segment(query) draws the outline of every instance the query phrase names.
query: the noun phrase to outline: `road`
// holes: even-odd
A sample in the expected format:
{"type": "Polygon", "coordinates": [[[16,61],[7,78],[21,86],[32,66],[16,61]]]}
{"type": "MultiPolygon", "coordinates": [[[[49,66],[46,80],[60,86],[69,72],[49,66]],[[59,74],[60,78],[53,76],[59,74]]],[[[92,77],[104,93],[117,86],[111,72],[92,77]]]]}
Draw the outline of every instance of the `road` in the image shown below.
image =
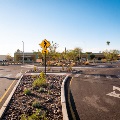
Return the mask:
{"type": "Polygon", "coordinates": [[[89,69],[85,69],[83,70],[83,74],[78,74],[74,75],[70,84],[71,93],[72,93],[77,111],[80,118],[80,120],[120,120],[120,97],[120,65],[117,66],[117,64],[112,66],[116,67],[114,68],[105,68],[107,67],[100,68],[94,67],[89,69]]]}
{"type": "MultiPolygon", "coordinates": [[[[73,77],[71,83],[70,81],[70,86],[71,92],[73,96],[77,110],[81,120],[89,120],[87,119],[96,120],[119,120],[120,116],[119,114],[120,108],[119,102],[120,98],[120,65],[112,65],[116,67],[114,68],[107,68],[103,66],[105,65],[98,65],[98,67],[85,67],[87,68],[81,67],[74,67],[74,69],[83,70],[83,73],[81,74],[75,74],[73,77]]],[[[16,78],[23,74],[24,74],[24,72],[30,69],[33,69],[34,65],[10,65],[8,66],[0,66],[0,109],[3,104],[12,90],[14,86],[17,82],[18,81],[16,78]]],[[[54,69],[61,69],[61,67],[54,67],[54,69]]],[[[43,69],[45,69],[42,67],[37,67],[43,69]]]]}
{"type": "Polygon", "coordinates": [[[21,75],[25,73],[25,71],[26,71],[31,68],[26,67],[22,67],[21,65],[10,65],[8,66],[0,66],[0,108],[1,108],[3,104],[14,87],[18,80],[21,75]]]}

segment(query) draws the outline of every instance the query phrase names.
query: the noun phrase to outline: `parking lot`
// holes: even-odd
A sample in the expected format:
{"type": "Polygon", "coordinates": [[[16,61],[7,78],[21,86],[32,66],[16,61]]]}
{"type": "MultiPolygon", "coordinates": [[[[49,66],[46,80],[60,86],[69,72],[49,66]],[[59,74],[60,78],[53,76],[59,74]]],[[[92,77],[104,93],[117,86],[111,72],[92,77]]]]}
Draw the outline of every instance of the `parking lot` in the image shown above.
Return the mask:
{"type": "Polygon", "coordinates": [[[72,95],[73,95],[74,100],[76,108],[80,118],[80,120],[89,120],[87,119],[91,118],[91,120],[119,120],[120,116],[119,112],[120,110],[119,99],[120,101],[120,65],[119,63],[117,64],[102,64],[89,69],[85,69],[83,70],[83,74],[78,74],[74,75],[70,85],[72,95]]]}
{"type": "Polygon", "coordinates": [[[27,72],[28,68],[22,67],[20,66],[22,65],[9,65],[7,66],[0,66],[0,109],[1,107],[7,98],[10,93],[17,82],[20,76],[25,73],[26,70],[27,72]]]}

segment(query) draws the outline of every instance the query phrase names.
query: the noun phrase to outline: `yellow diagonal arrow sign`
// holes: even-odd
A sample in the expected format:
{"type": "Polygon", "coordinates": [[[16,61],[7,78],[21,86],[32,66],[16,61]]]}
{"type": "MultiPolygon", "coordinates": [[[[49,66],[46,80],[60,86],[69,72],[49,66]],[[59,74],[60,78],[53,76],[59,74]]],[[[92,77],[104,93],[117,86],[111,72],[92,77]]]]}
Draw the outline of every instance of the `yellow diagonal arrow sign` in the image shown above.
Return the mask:
{"type": "Polygon", "coordinates": [[[39,45],[44,49],[46,49],[51,45],[50,42],[48,42],[45,38],[39,45]]]}

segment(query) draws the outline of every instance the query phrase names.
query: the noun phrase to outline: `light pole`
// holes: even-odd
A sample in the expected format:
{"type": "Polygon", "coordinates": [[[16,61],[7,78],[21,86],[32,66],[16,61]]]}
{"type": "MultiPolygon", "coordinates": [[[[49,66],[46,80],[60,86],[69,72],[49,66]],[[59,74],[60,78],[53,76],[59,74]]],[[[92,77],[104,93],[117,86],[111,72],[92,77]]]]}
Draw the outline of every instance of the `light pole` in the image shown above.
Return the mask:
{"type": "Polygon", "coordinates": [[[22,40],[23,44],[23,65],[24,63],[24,42],[22,40]]]}

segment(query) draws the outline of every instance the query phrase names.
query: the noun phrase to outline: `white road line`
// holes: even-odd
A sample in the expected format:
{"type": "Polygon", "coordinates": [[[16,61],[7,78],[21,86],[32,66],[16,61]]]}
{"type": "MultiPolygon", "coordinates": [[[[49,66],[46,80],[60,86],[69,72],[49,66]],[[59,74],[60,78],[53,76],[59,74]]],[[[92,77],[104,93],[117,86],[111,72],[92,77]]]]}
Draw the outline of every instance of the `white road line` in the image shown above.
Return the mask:
{"type": "Polygon", "coordinates": [[[114,90],[116,90],[120,91],[120,88],[115,86],[113,86],[113,92],[111,92],[105,95],[108,95],[114,97],[120,98],[120,94],[116,93],[116,91],[114,90]]]}
{"type": "Polygon", "coordinates": [[[106,94],[113,97],[115,97],[120,98],[120,94],[116,94],[114,90],[113,92],[106,94]]]}
{"type": "Polygon", "coordinates": [[[5,77],[9,77],[13,74],[6,74],[8,75],[4,76],[5,77]]]}
{"type": "Polygon", "coordinates": [[[120,88],[115,86],[113,86],[113,90],[117,90],[120,91],[120,88]]]}

